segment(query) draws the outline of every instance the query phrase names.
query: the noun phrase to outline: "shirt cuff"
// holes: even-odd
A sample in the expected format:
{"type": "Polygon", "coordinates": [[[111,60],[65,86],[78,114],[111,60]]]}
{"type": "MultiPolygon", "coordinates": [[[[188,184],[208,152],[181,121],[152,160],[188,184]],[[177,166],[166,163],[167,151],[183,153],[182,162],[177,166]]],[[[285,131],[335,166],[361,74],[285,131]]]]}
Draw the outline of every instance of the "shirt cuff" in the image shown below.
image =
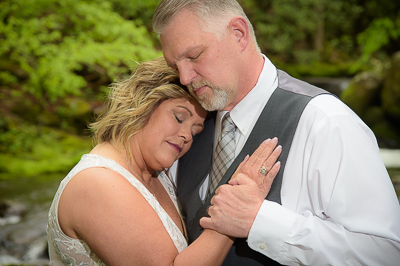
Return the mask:
{"type": "Polygon", "coordinates": [[[282,255],[278,254],[283,251],[283,246],[288,236],[291,229],[297,218],[297,214],[294,213],[275,202],[265,200],[260,208],[253,224],[250,230],[248,238],[248,244],[250,248],[271,258],[277,260],[282,255]]]}

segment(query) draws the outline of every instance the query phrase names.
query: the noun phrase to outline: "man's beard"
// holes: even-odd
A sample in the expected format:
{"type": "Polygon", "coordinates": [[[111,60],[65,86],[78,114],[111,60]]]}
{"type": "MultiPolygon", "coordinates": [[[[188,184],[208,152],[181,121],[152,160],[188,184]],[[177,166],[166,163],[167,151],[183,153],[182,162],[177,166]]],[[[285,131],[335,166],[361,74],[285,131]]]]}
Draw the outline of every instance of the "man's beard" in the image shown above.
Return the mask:
{"type": "Polygon", "coordinates": [[[205,110],[209,111],[222,110],[225,106],[228,100],[228,93],[220,88],[216,87],[215,87],[211,84],[207,82],[203,82],[200,84],[192,84],[188,85],[189,90],[190,92],[201,105],[205,110]],[[203,86],[208,86],[211,90],[211,96],[207,97],[208,95],[204,93],[198,96],[193,90],[193,88],[197,88],[203,86]]]}

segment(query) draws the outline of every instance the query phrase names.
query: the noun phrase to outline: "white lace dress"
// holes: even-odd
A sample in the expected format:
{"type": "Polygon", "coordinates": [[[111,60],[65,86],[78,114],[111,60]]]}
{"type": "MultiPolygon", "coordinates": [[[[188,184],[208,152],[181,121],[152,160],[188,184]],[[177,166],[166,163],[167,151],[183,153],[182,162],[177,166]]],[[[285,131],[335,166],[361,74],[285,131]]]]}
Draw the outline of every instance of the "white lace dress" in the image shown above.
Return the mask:
{"type": "MultiPolygon", "coordinates": [[[[159,203],[155,197],[149,192],[145,186],[128,171],[116,162],[98,155],[88,154],[84,154],[80,161],[61,182],[50,208],[48,220],[47,231],[50,260],[50,265],[105,265],[90,249],[84,241],[72,238],[64,234],[59,225],[57,216],[60,197],[67,183],[79,172],[88,168],[97,167],[104,167],[112,170],[120,174],[128,180],[144,197],[157,213],[165,228],[169,234],[179,253],[188,246],[184,236],[176,225],[159,203]]],[[[162,171],[158,178],[168,193],[176,208],[179,210],[175,193],[172,183],[162,171]]]]}

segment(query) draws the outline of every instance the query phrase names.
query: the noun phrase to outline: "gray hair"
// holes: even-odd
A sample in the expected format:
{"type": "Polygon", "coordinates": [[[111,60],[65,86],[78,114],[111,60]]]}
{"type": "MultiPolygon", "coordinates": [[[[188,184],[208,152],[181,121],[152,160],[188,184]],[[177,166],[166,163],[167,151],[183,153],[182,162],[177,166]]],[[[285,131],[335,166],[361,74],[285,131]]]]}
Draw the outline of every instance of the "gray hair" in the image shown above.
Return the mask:
{"type": "Polygon", "coordinates": [[[161,35],[167,26],[168,26],[175,14],[184,9],[187,9],[199,18],[201,24],[204,31],[214,33],[221,37],[225,36],[227,24],[234,16],[240,16],[244,18],[248,24],[250,36],[256,48],[260,51],[256,39],[253,27],[239,3],[235,0],[163,0],[156,9],[153,16],[153,30],[159,35],[161,35]]]}

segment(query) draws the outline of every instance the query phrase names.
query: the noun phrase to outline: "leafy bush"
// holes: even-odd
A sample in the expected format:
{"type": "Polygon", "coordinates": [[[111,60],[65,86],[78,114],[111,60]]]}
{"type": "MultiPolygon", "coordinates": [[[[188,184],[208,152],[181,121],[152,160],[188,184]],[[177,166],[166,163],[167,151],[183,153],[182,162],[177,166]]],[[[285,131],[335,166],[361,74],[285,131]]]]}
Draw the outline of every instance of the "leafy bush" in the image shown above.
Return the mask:
{"type": "MultiPolygon", "coordinates": [[[[345,71],[351,76],[361,70],[372,68],[372,64],[376,59],[383,61],[399,50],[400,45],[399,22],[400,0],[368,0],[364,1],[350,0],[323,1],[317,0],[239,0],[248,16],[254,27],[261,50],[268,56],[272,57],[280,64],[312,65],[316,63],[326,63],[334,65],[349,65],[357,64],[349,71],[345,71]]],[[[307,75],[314,75],[310,71],[307,75]]]]}
{"type": "Polygon", "coordinates": [[[140,61],[156,57],[161,54],[153,48],[153,42],[147,29],[142,26],[138,26],[132,21],[126,20],[112,9],[111,3],[107,1],[95,0],[5,0],[0,3],[0,37],[1,41],[0,50],[0,83],[10,86],[17,81],[22,84],[23,90],[44,101],[54,101],[67,95],[83,95],[84,89],[89,87],[93,77],[97,79],[107,77],[103,83],[107,84],[119,75],[127,72],[127,67],[134,67],[134,61],[140,61]]]}
{"type": "Polygon", "coordinates": [[[96,108],[100,108],[109,84],[120,75],[126,75],[136,66],[136,62],[151,59],[162,54],[154,48],[154,39],[138,17],[134,21],[126,19],[114,10],[114,3],[104,0],[1,0],[0,5],[0,103],[0,175],[23,175],[28,176],[45,172],[53,172],[67,169],[78,160],[81,154],[90,150],[91,142],[88,138],[78,137],[74,134],[82,135],[85,127],[96,108]]]}
{"type": "Polygon", "coordinates": [[[400,11],[396,18],[393,19],[388,17],[380,18],[375,19],[364,32],[360,33],[357,38],[359,44],[362,48],[362,53],[360,57],[357,61],[353,66],[351,70],[354,72],[358,71],[363,65],[369,63],[372,56],[378,52],[393,40],[400,40],[400,11]]]}

